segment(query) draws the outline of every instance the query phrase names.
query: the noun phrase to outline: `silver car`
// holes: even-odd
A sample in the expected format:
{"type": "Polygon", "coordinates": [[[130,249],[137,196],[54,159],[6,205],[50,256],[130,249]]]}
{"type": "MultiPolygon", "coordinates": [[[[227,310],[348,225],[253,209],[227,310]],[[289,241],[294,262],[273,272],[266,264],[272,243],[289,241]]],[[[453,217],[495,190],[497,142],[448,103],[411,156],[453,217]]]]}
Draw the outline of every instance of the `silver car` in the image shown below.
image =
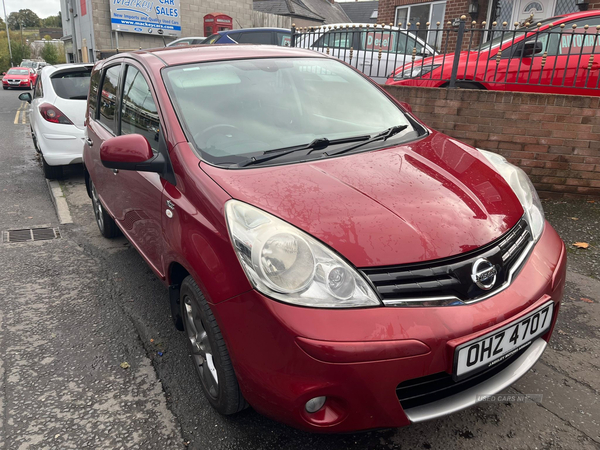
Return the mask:
{"type": "Polygon", "coordinates": [[[296,38],[295,47],[315,50],[338,58],[353,66],[377,82],[383,84],[395,69],[413,61],[417,62],[423,58],[436,55],[435,49],[410,32],[397,27],[349,24],[334,24],[311,28],[309,31],[296,38]]]}

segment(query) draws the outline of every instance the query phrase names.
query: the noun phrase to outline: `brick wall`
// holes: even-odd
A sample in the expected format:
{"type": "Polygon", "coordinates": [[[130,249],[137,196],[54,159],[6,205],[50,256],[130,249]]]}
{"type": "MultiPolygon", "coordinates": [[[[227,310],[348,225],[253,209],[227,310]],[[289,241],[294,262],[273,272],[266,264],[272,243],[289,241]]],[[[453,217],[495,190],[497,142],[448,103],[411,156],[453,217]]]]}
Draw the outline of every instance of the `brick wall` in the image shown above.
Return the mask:
{"type": "Polygon", "coordinates": [[[413,87],[385,86],[386,90],[396,98],[410,104],[416,116],[433,128],[474,146],[499,153],[522,168],[528,174],[542,197],[600,197],[600,97],[566,96],[561,95],[483,91],[459,89],[455,90],[413,87]]]}

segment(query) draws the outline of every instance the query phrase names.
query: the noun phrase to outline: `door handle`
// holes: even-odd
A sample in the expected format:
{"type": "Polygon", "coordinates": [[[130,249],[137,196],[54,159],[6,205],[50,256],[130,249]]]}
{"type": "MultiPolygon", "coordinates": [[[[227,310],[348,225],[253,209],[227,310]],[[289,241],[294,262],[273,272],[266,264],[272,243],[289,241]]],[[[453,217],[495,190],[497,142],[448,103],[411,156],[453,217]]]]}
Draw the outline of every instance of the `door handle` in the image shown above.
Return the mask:
{"type": "Polygon", "coordinates": [[[88,146],[92,147],[93,146],[93,142],[88,136],[85,140],[85,142],[86,142],[88,146]]]}

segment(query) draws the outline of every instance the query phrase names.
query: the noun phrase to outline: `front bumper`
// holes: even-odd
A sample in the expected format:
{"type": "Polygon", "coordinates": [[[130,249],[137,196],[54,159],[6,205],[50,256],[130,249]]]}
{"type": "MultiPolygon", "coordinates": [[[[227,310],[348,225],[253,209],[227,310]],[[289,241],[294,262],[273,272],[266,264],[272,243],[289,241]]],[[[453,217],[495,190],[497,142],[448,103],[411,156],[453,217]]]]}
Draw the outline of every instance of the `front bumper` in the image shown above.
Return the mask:
{"type": "Polygon", "coordinates": [[[436,307],[386,307],[341,310],[304,308],[276,302],[253,290],[212,307],[227,343],[243,395],[256,410],[274,419],[305,430],[321,432],[345,432],[375,428],[398,427],[450,413],[475,404],[477,395],[491,395],[513,383],[533,365],[541,355],[554,327],[564,287],[566,267],[565,245],[551,226],[547,223],[544,232],[519,274],[509,288],[486,300],[468,305],[436,307]],[[550,300],[555,304],[552,325],[547,333],[534,341],[521,356],[494,377],[458,394],[423,406],[403,410],[396,392],[398,385],[405,381],[443,372],[452,373],[454,349],[456,344],[498,328],[550,300]],[[325,406],[315,414],[308,414],[303,405],[316,396],[328,396],[325,406]]]}

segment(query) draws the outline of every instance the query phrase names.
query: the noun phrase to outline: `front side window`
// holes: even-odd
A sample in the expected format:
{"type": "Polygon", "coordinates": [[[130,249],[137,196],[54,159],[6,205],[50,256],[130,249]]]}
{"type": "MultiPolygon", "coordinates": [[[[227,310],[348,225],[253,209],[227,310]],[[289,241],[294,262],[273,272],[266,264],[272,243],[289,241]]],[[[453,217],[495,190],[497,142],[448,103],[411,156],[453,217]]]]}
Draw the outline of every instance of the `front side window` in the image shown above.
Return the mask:
{"type": "Polygon", "coordinates": [[[91,76],[88,105],[90,117],[94,118],[96,117],[96,113],[98,102],[98,92],[100,80],[101,72],[100,70],[94,71],[91,76]]]}
{"type": "Polygon", "coordinates": [[[118,85],[120,72],[121,72],[121,65],[117,65],[109,68],[105,71],[101,91],[101,100],[99,121],[111,131],[116,134],[115,123],[115,117],[118,85]]]}
{"type": "Polygon", "coordinates": [[[340,49],[350,49],[353,45],[353,39],[354,33],[351,31],[344,31],[341,29],[339,30],[330,31],[326,33],[313,44],[313,47],[333,48],[340,49]]]}
{"type": "Polygon", "coordinates": [[[159,119],[157,109],[148,84],[140,71],[136,68],[132,66],[127,66],[127,70],[123,87],[121,114],[121,134],[141,134],[147,139],[154,150],[158,151],[159,127],[159,119]]]}
{"type": "MultiPolygon", "coordinates": [[[[277,59],[257,59],[193,64],[163,69],[163,77],[181,123],[190,141],[206,160],[215,164],[232,165],[253,156],[280,149],[308,144],[317,139],[337,140],[375,134],[396,125],[407,125],[397,137],[417,137],[422,130],[412,125],[402,111],[364,77],[338,61],[322,58],[281,58],[277,59]]],[[[320,151],[311,152],[311,157],[319,157],[320,151]]]]}

